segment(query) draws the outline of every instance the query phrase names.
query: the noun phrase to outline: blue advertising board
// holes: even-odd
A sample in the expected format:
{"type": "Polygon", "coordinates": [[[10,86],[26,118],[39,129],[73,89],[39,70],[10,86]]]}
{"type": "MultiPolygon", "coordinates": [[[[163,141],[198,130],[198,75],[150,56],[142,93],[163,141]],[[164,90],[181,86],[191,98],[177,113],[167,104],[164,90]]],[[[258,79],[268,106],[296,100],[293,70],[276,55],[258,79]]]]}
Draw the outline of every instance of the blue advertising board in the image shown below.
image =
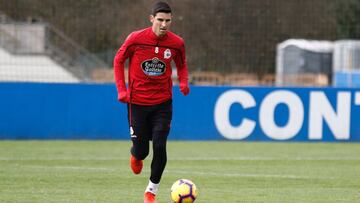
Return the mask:
{"type": "MultiPolygon", "coordinates": [[[[287,88],[265,87],[209,87],[191,86],[191,93],[186,97],[181,94],[178,87],[174,87],[173,103],[174,107],[172,126],[169,139],[174,140],[230,140],[253,141],[293,141],[360,142],[360,89],[350,88],[287,88]]],[[[0,83],[0,139],[130,139],[127,118],[126,105],[117,101],[116,89],[114,84],[57,84],[31,83],[0,83]]]]}

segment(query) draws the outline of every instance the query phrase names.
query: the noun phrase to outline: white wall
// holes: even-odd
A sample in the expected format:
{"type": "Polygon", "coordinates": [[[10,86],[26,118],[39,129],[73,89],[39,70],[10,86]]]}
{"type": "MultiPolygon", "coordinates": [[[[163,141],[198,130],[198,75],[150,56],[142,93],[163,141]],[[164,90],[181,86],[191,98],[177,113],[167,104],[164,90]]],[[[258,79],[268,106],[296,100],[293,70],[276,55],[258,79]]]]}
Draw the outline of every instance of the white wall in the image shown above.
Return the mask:
{"type": "Polygon", "coordinates": [[[8,52],[0,47],[0,81],[6,81],[39,82],[57,82],[76,83],[80,80],[74,76],[68,71],[53,61],[52,59],[45,55],[13,55],[8,52]]]}

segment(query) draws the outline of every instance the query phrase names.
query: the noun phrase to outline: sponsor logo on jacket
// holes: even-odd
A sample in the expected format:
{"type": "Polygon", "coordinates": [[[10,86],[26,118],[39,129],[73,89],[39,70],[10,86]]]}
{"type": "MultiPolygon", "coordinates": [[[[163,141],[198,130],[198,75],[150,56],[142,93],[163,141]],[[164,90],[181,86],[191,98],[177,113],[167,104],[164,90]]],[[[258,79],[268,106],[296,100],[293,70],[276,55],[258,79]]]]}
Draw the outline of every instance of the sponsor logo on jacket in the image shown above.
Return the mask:
{"type": "Polygon", "coordinates": [[[152,59],[146,60],[142,62],[141,67],[143,71],[146,75],[153,76],[159,76],[165,73],[166,69],[166,64],[157,58],[155,57],[152,59]]]}

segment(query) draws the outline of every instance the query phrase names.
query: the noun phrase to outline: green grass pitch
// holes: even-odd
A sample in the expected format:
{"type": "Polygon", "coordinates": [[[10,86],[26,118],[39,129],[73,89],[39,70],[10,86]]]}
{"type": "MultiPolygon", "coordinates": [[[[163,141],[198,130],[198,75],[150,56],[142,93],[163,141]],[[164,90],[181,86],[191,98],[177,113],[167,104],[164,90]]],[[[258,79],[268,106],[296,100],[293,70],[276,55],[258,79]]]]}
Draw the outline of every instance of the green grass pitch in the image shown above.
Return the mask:
{"type": "MultiPolygon", "coordinates": [[[[268,202],[283,202],[287,203],[296,202],[306,203],[319,202],[360,202],[360,143],[277,143],[255,142],[181,142],[170,141],[168,145],[168,163],[162,179],[158,196],[158,203],[170,203],[170,188],[173,182],[181,177],[193,180],[199,189],[199,196],[196,203],[268,202]]],[[[50,202],[96,202],[141,203],[144,191],[148,181],[151,155],[146,159],[143,172],[139,175],[133,175],[128,165],[130,141],[0,141],[0,202],[50,202]]]]}

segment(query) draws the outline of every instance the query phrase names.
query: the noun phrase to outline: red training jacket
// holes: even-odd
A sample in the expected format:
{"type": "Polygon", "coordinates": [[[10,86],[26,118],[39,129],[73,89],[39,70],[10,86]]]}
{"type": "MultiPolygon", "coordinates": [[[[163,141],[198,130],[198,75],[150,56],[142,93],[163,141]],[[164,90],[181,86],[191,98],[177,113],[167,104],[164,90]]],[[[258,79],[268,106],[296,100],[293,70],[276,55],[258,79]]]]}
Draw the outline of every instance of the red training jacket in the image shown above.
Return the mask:
{"type": "Polygon", "coordinates": [[[155,105],[166,101],[172,98],[172,73],[171,62],[173,59],[175,63],[180,84],[188,84],[188,73],[183,39],[177,35],[169,31],[164,36],[160,37],[156,36],[151,27],[145,29],[133,32],[129,35],[118,51],[114,59],[114,73],[118,94],[118,98],[120,98],[120,93],[126,92],[130,103],[142,105],[155,105]],[[124,62],[129,59],[129,76],[128,88],[125,87],[124,62]]]}

